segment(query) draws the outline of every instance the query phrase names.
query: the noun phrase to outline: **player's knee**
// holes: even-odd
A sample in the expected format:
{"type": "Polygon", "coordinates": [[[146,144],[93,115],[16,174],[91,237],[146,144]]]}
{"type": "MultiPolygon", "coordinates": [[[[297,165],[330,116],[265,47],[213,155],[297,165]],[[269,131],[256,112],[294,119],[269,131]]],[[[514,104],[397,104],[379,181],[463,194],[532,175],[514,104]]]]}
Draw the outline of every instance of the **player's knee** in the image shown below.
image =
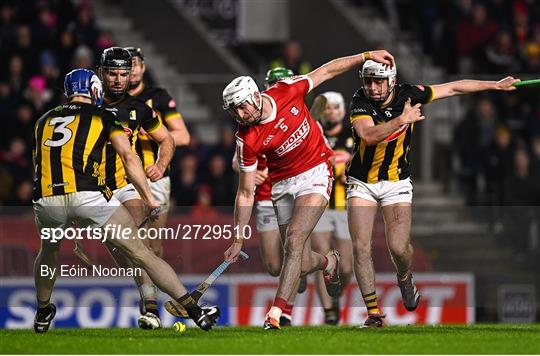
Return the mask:
{"type": "Polygon", "coordinates": [[[274,277],[278,277],[280,274],[281,270],[281,266],[274,265],[270,264],[269,263],[266,267],[269,274],[274,277]]]}
{"type": "Polygon", "coordinates": [[[412,252],[412,246],[409,245],[411,244],[405,243],[391,243],[393,244],[389,244],[389,248],[393,256],[397,257],[398,258],[407,258],[412,252]]]}
{"type": "Polygon", "coordinates": [[[366,257],[370,257],[371,253],[372,247],[370,242],[366,242],[360,241],[356,240],[358,241],[353,242],[353,252],[356,257],[360,257],[361,258],[366,257]]]}
{"type": "Polygon", "coordinates": [[[152,252],[147,248],[143,247],[141,248],[133,249],[128,251],[127,254],[128,259],[130,260],[134,267],[143,267],[148,263],[148,259],[152,257],[153,252],[152,252]]]}

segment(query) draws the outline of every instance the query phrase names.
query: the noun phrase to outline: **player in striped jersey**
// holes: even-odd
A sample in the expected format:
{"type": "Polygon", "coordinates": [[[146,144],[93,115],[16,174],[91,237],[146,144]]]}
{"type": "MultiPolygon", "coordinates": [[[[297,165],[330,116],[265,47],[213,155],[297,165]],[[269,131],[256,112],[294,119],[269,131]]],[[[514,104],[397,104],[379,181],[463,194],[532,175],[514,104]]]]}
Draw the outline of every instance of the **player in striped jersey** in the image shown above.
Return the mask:
{"type": "MultiPolygon", "coordinates": [[[[147,85],[143,80],[146,68],[142,50],[137,47],[124,47],[132,55],[132,69],[128,94],[142,101],[156,112],[158,122],[169,132],[176,146],[184,146],[189,144],[190,136],[181,115],[177,110],[175,101],[165,89],[147,85]]],[[[163,177],[154,181],[150,180],[149,185],[155,198],[162,208],[157,219],[146,224],[150,228],[165,228],[170,201],[170,194],[171,190],[169,172],[169,166],[163,171],[163,177]]],[[[138,323],[141,328],[151,328],[153,320],[149,320],[148,316],[154,315],[159,318],[156,302],[157,298],[157,289],[147,278],[147,282],[139,286],[141,297],[141,316],[138,323]]],[[[142,161],[144,169],[148,169],[158,161],[160,145],[143,129],[139,131],[135,146],[136,151],[142,161]]],[[[162,257],[163,253],[162,239],[146,239],[145,242],[157,256],[162,257]]]]}
{"type": "Polygon", "coordinates": [[[375,288],[375,277],[371,253],[371,242],[373,225],[379,202],[380,203],[386,227],[386,237],[389,250],[397,272],[397,279],[405,308],[410,311],[416,310],[420,300],[420,294],[414,282],[411,270],[413,249],[410,243],[412,188],[409,165],[410,144],[414,123],[425,118],[420,112],[420,106],[435,100],[487,90],[497,90],[510,91],[516,89],[511,85],[519,80],[509,77],[496,81],[463,80],[430,86],[404,84],[396,85],[396,67],[386,67],[372,61],[367,61],[361,70],[362,86],[353,96],[350,113],[355,142],[354,155],[347,168],[347,190],[349,227],[353,245],[355,274],[368,311],[368,317],[363,326],[368,327],[382,327],[384,315],[378,305],[375,288]]]}
{"type": "MultiPolygon", "coordinates": [[[[174,142],[167,129],[161,122],[155,112],[139,98],[128,94],[133,62],[132,57],[128,50],[120,47],[112,47],[103,51],[100,61],[99,73],[103,80],[105,96],[105,103],[108,109],[116,113],[130,141],[133,150],[135,151],[140,132],[144,130],[146,135],[152,139],[159,152],[155,160],[144,167],[148,178],[152,182],[160,181],[167,169],[174,152],[174,142]]],[[[126,179],[124,169],[115,151],[110,146],[106,148],[105,163],[102,167],[105,175],[107,184],[113,189],[115,195],[128,210],[136,222],[140,222],[144,217],[141,199],[132,185],[126,179]]],[[[141,316],[138,321],[139,328],[152,329],[161,327],[157,304],[157,293],[156,288],[148,276],[143,273],[143,275],[134,277],[143,301],[141,305],[141,316]]],[[[125,267],[129,263],[120,252],[110,248],[114,258],[120,266],[125,267]]],[[[163,200],[157,202],[162,205],[163,200]]]]}
{"type": "Polygon", "coordinates": [[[50,301],[58,270],[57,255],[63,240],[51,240],[51,231],[70,228],[74,222],[82,228],[89,227],[97,229],[109,226],[120,226],[124,229],[120,234],[129,238],[115,238],[108,236],[108,243],[122,251],[132,266],[138,266],[145,270],[156,285],[166,293],[184,305],[199,327],[209,331],[216,321],[195,303],[170,266],[150,251],[137,236],[137,225],[125,208],[106,185],[100,169],[104,149],[109,141],[118,154],[129,178],[141,196],[146,210],[158,207],[147,183],[145,173],[136,154],[132,150],[123,128],[114,114],[96,106],[102,99],[101,82],[94,72],[84,69],[77,69],[67,74],[65,80],[65,93],[70,101],[47,112],[36,122],[34,136],[34,198],[33,207],[41,244],[39,253],[36,259],[34,273],[37,302],[34,330],[38,333],[47,332],[56,313],[56,307],[50,301]]]}
{"type": "MultiPolygon", "coordinates": [[[[318,253],[325,254],[334,248],[338,250],[341,256],[340,267],[340,277],[343,288],[347,285],[352,274],[352,246],[347,224],[345,185],[346,178],[345,173],[345,166],[350,158],[353,145],[353,140],[350,127],[344,120],[346,114],[344,98],[341,93],[330,91],[322,94],[315,101],[312,108],[317,106],[317,101],[321,99],[326,104],[322,107],[319,119],[325,137],[334,154],[333,164],[334,182],[328,207],[315,227],[311,236],[313,249],[318,253]]],[[[338,325],[340,317],[340,296],[332,297],[327,293],[322,273],[315,273],[316,281],[316,288],[324,310],[325,324],[332,325],[338,325]]]]}

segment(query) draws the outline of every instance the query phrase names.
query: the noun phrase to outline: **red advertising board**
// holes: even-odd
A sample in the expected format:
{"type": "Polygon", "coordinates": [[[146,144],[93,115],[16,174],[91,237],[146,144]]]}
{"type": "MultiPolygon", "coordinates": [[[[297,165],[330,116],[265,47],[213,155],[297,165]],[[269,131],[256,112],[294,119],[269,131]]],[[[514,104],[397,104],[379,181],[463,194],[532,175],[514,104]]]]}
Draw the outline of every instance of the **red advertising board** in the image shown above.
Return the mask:
{"type": "MultiPolygon", "coordinates": [[[[474,277],[469,274],[415,274],[415,281],[423,297],[417,311],[411,312],[406,311],[402,304],[400,291],[393,274],[378,274],[377,279],[377,291],[378,299],[383,311],[387,316],[385,321],[389,324],[397,325],[416,324],[465,324],[474,322],[474,277]]],[[[236,312],[231,312],[231,324],[246,325],[262,325],[266,313],[273,300],[277,286],[277,279],[263,275],[247,275],[238,280],[231,278],[230,282],[232,295],[230,300],[237,301],[236,312]]],[[[297,296],[293,313],[293,325],[320,325],[324,317],[314,286],[310,283],[306,292],[297,296]]],[[[363,323],[367,315],[361,295],[356,283],[351,282],[344,291],[341,301],[342,311],[342,318],[341,323],[354,325],[363,323]]]]}

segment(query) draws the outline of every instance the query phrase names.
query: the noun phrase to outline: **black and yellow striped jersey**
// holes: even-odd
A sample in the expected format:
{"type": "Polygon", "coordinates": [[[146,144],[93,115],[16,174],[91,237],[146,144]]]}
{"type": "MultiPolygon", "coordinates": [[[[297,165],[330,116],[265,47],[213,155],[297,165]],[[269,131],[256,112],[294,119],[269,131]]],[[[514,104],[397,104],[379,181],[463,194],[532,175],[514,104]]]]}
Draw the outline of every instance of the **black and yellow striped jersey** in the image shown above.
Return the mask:
{"type": "Polygon", "coordinates": [[[345,122],[342,129],[336,136],[328,136],[325,132],[325,138],[332,149],[334,153],[334,162],[333,166],[334,174],[334,179],[332,191],[330,196],[329,209],[346,210],[346,187],[342,179],[345,174],[346,166],[353,148],[354,142],[351,133],[351,128],[345,122]]]}
{"type": "MultiPolygon", "coordinates": [[[[139,99],[126,94],[126,96],[120,101],[108,104],[107,110],[114,112],[118,121],[122,124],[124,131],[128,137],[132,148],[134,152],[138,137],[139,131],[141,127],[146,131],[151,133],[158,129],[161,125],[154,111],[139,99]]],[[[119,155],[118,155],[112,146],[108,144],[104,153],[105,157],[102,165],[100,168],[101,172],[106,178],[106,184],[113,190],[121,188],[128,184],[126,173],[119,155]]]]}
{"type": "MultiPolygon", "coordinates": [[[[411,137],[415,124],[404,125],[385,140],[376,145],[369,146],[364,142],[353,129],[354,144],[354,151],[353,156],[347,168],[347,176],[368,183],[375,183],[379,181],[398,181],[410,177],[409,154],[411,143],[411,137]]],[[[411,106],[419,103],[424,104],[430,102],[433,97],[433,87],[427,86],[402,84],[395,86],[392,94],[393,98],[388,105],[381,106],[367,98],[361,88],[354,95],[350,106],[351,124],[358,120],[372,120],[377,125],[393,119],[401,115],[404,105],[408,98],[411,98],[411,106]]]]}
{"type": "Polygon", "coordinates": [[[47,112],[36,122],[34,130],[34,145],[33,149],[34,171],[35,175],[34,179],[33,196],[34,200],[44,197],[84,191],[101,191],[105,193],[111,193],[105,183],[105,178],[100,171],[104,150],[111,136],[115,134],[123,134],[123,129],[112,113],[90,104],[80,103],[71,103],[59,106],[47,112]]]}
{"type": "MultiPolygon", "coordinates": [[[[141,92],[133,95],[145,102],[150,107],[155,111],[161,123],[168,127],[168,123],[172,120],[181,120],[182,118],[181,114],[177,111],[176,102],[165,89],[154,87],[144,86],[141,92]]],[[[145,169],[154,164],[158,158],[158,151],[159,145],[146,134],[139,132],[139,136],[136,145],[136,151],[141,159],[145,169]]],[[[169,175],[169,168],[164,173],[164,177],[169,175]]]]}

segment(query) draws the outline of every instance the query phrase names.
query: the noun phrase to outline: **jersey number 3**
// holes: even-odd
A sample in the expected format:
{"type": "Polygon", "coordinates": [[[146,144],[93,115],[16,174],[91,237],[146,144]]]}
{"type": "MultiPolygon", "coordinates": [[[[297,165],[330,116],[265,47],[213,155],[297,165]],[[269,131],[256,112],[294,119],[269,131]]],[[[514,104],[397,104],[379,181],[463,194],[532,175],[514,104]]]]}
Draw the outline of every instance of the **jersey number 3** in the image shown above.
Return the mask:
{"type": "Polygon", "coordinates": [[[58,147],[62,146],[68,142],[71,138],[73,134],[71,130],[65,126],[71,124],[75,120],[75,116],[68,116],[64,117],[56,117],[51,119],[49,123],[50,127],[59,124],[53,131],[53,135],[56,133],[63,135],[59,140],[52,140],[48,139],[43,143],[47,146],[52,147],[58,147]]]}

